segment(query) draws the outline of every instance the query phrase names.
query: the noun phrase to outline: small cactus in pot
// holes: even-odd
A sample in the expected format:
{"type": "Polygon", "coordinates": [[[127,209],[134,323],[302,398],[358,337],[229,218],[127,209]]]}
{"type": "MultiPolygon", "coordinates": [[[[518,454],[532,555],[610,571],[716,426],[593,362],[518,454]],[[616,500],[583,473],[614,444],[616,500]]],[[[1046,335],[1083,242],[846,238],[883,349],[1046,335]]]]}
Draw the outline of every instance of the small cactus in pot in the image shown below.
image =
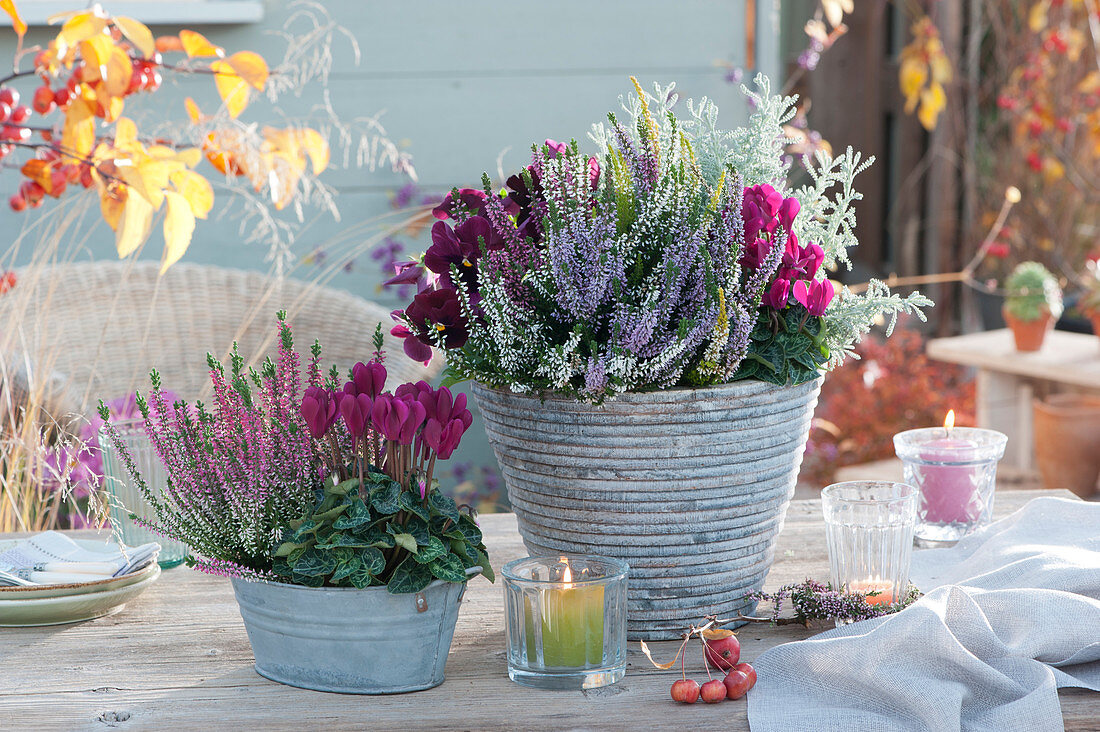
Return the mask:
{"type": "Polygon", "coordinates": [[[1038,262],[1023,262],[1017,266],[1006,280],[1006,290],[1004,316],[1015,337],[1017,351],[1036,351],[1040,349],[1046,333],[1062,313],[1062,296],[1061,289],[1054,275],[1038,262]]]}

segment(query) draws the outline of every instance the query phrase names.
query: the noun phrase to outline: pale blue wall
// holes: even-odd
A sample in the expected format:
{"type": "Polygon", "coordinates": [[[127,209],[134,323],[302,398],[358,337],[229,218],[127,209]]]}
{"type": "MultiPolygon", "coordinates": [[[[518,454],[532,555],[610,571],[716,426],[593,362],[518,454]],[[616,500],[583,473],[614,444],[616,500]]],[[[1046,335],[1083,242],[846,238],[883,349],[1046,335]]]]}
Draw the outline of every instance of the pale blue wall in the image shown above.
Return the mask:
{"type": "MultiPolygon", "coordinates": [[[[746,64],[745,0],[613,0],[562,0],[550,3],[457,2],[453,0],[392,1],[330,0],[323,4],[334,20],[353,33],[363,51],[361,63],[354,67],[348,45],[338,42],[329,91],[334,108],[345,118],[385,112],[383,120],[391,137],[408,145],[425,191],[445,191],[456,185],[479,183],[482,170],[494,175],[500,154],[506,171],[524,165],[530,144],[548,137],[583,140],[591,123],[618,109],[617,95],[627,92],[632,73],[646,83],[676,81],[683,96],[708,96],[718,101],[727,124],[736,124],[745,113],[737,87],[725,81],[725,64],[740,68],[746,64]]],[[[343,223],[314,214],[295,249],[304,255],[346,228],[387,209],[388,196],[405,181],[390,171],[330,170],[323,179],[338,189],[343,223]]],[[[262,245],[242,246],[235,222],[213,219],[199,224],[186,260],[247,268],[265,268],[262,245]]],[[[273,62],[282,56],[279,41],[266,32],[282,28],[289,10],[283,0],[268,0],[261,23],[226,26],[203,26],[199,17],[187,23],[229,50],[256,49],[273,62]]],[[[145,115],[183,117],[182,99],[190,94],[209,108],[215,99],[209,77],[186,79],[145,102],[145,115]]],[[[757,9],[756,66],[774,76],[778,70],[777,0],[761,0],[757,9]]],[[[397,301],[376,291],[380,276],[368,256],[360,256],[351,273],[336,275],[331,283],[392,306],[397,301]]],[[[283,114],[299,118],[322,99],[322,89],[310,88],[283,100],[283,114]]],[[[480,430],[475,427],[457,460],[492,461],[480,430]]],[[[89,242],[87,257],[113,257],[112,233],[102,226],[89,242]]],[[[0,210],[0,232],[15,232],[28,218],[0,210]]],[[[155,233],[149,256],[159,256],[160,238],[155,233]]],[[[0,58],[9,57],[13,44],[0,42],[0,58]]],[[[139,16],[142,3],[128,3],[125,11],[139,16]]],[[[244,114],[250,120],[264,110],[260,104],[244,114]]],[[[32,31],[31,43],[47,37],[41,29],[32,31]]],[[[304,266],[298,273],[306,278],[317,271],[304,266]]],[[[157,34],[178,30],[159,26],[157,34]]]]}

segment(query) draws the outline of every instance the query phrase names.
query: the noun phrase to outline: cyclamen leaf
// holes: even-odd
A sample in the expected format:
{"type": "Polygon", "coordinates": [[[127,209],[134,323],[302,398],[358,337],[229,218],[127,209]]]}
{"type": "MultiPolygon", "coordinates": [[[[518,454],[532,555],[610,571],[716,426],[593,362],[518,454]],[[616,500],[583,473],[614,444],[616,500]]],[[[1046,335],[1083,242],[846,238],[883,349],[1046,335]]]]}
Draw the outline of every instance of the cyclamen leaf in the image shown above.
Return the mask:
{"type": "Polygon", "coordinates": [[[291,583],[311,587],[321,587],[324,583],[324,576],[317,576],[305,575],[294,571],[290,576],[291,583]]]}
{"type": "Polygon", "coordinates": [[[397,513],[400,509],[400,501],[401,489],[393,480],[386,483],[379,486],[371,491],[370,498],[371,505],[379,514],[386,515],[397,513]]]}
{"type": "Polygon", "coordinates": [[[427,544],[419,548],[414,557],[417,562],[422,564],[431,562],[441,556],[447,554],[448,550],[440,538],[432,536],[427,544]]]}
{"type": "Polygon", "coordinates": [[[461,559],[452,553],[448,553],[430,562],[428,566],[432,574],[437,578],[445,581],[459,583],[466,581],[465,568],[461,559]]]}
{"type": "Polygon", "coordinates": [[[388,592],[392,594],[401,594],[419,592],[431,583],[433,577],[429,566],[419,564],[406,558],[396,569],[387,586],[388,592]]]}
{"type": "Polygon", "coordinates": [[[487,578],[491,583],[495,583],[495,575],[484,547],[480,547],[477,549],[478,557],[478,562],[481,568],[481,574],[487,578]]]}
{"type": "Polygon", "coordinates": [[[350,491],[358,486],[358,478],[353,478],[332,486],[329,481],[327,481],[324,489],[326,493],[335,495],[344,496],[348,495],[350,491]]]}
{"type": "Polygon", "coordinates": [[[453,521],[457,521],[459,512],[456,503],[452,498],[434,490],[428,497],[428,504],[435,512],[444,517],[453,521]]]}
{"type": "Polygon", "coordinates": [[[317,549],[334,549],[339,547],[358,548],[364,548],[370,545],[354,535],[338,532],[334,532],[322,543],[317,544],[317,549]]]}
{"type": "Polygon", "coordinates": [[[329,580],[332,584],[337,584],[342,580],[351,576],[353,573],[362,569],[362,563],[357,556],[351,559],[341,563],[330,577],[329,580]]]}
{"type": "Polygon", "coordinates": [[[372,517],[370,511],[367,507],[361,500],[357,500],[347,506],[345,512],[333,523],[333,527],[340,530],[353,529],[357,529],[371,523],[372,517]]]}
{"type": "Polygon", "coordinates": [[[393,538],[396,544],[414,555],[418,552],[417,541],[411,534],[405,533],[396,533],[393,538]]]}
{"type": "Polygon", "coordinates": [[[430,518],[429,510],[411,493],[407,491],[403,491],[400,495],[400,502],[401,508],[417,516],[426,521],[430,518]]]}
{"type": "Polygon", "coordinates": [[[351,574],[348,579],[355,588],[362,589],[375,583],[375,577],[366,567],[361,564],[356,571],[351,574]]]}
{"type": "Polygon", "coordinates": [[[472,545],[478,545],[482,543],[483,539],[482,533],[475,521],[466,514],[460,514],[459,520],[456,524],[465,539],[472,545]]]}
{"type": "MultiPolygon", "coordinates": [[[[332,521],[343,514],[348,508],[348,504],[341,504],[327,510],[322,513],[315,514],[312,519],[319,523],[332,521]]],[[[333,496],[328,497],[332,498],[333,496]]]]}
{"type": "Polygon", "coordinates": [[[379,575],[386,569],[386,559],[382,552],[377,548],[369,547],[360,551],[358,555],[359,560],[364,568],[372,575],[379,575]]]}
{"type": "Polygon", "coordinates": [[[315,547],[302,554],[296,562],[292,562],[293,571],[297,574],[314,577],[322,577],[332,572],[336,568],[337,558],[333,553],[319,550],[315,547]]]}
{"type": "Polygon", "coordinates": [[[432,535],[427,522],[414,516],[409,518],[404,527],[405,532],[413,535],[419,545],[424,545],[428,544],[432,535]]]}

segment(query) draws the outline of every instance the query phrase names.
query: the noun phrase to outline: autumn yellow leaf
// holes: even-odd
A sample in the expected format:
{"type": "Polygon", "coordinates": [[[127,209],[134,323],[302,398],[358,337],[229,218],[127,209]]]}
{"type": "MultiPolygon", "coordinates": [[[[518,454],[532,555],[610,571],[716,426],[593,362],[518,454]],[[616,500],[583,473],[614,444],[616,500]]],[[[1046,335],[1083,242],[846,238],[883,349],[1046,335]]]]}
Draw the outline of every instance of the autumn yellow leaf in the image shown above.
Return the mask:
{"type": "Polygon", "coordinates": [[[84,11],[71,16],[63,25],[56,38],[56,42],[59,56],[67,57],[67,50],[75,47],[81,42],[102,34],[108,23],[107,19],[97,14],[93,11],[84,11]]]}
{"type": "Polygon", "coordinates": [[[13,28],[20,37],[24,36],[27,31],[28,27],[24,20],[21,17],[13,1],[14,0],[0,0],[0,7],[11,19],[13,28]]]}
{"type": "MultiPolygon", "coordinates": [[[[102,35],[82,41],[79,45],[85,64],[85,78],[89,81],[102,80],[107,94],[113,97],[121,97],[126,95],[131,78],[133,67],[129,56],[106,36],[102,35]]],[[[100,100],[106,109],[109,105],[109,100],[100,100]]]]}
{"type": "Polygon", "coordinates": [[[255,89],[263,90],[269,75],[269,71],[266,62],[260,55],[250,51],[242,51],[235,53],[226,60],[239,76],[255,89]]]}
{"type": "Polygon", "coordinates": [[[927,130],[933,130],[937,123],[939,115],[946,105],[946,96],[942,85],[934,83],[921,92],[920,107],[918,111],[918,119],[923,127],[927,130]]]}
{"type": "Polygon", "coordinates": [[[912,113],[918,103],[921,89],[924,85],[927,78],[927,71],[925,66],[914,58],[906,58],[901,61],[899,73],[900,90],[905,100],[905,110],[907,114],[912,113]]]}
{"type": "Polygon", "coordinates": [[[120,117],[115,124],[115,128],[114,147],[121,151],[128,151],[132,150],[137,142],[137,128],[135,123],[128,118],[120,117]]]}
{"type": "Polygon", "coordinates": [[[1052,157],[1045,157],[1042,163],[1042,175],[1046,183],[1050,184],[1062,179],[1065,175],[1065,167],[1060,161],[1052,157]]]}
{"type": "Polygon", "coordinates": [[[66,111],[62,140],[62,147],[79,157],[86,157],[91,151],[95,141],[95,120],[94,111],[89,102],[82,98],[76,98],[70,104],[66,111]]]}
{"type": "Polygon", "coordinates": [[[1028,16],[1028,24],[1031,31],[1037,33],[1044,29],[1048,24],[1048,11],[1050,4],[1050,0],[1040,0],[1031,7],[1028,16]]]}
{"type": "Polygon", "coordinates": [[[196,223],[190,203],[183,195],[170,191],[165,191],[166,203],[166,214],[163,226],[165,245],[160,272],[162,274],[173,264],[179,260],[187,250],[192,238],[196,223]]]}
{"type": "Polygon", "coordinates": [[[659,669],[666,670],[671,669],[679,660],[680,654],[683,650],[683,646],[681,646],[680,650],[671,662],[663,663],[659,663],[654,660],[651,652],[647,644],[643,641],[640,642],[642,651],[655,667],[659,669]]]}
{"type": "Polygon", "coordinates": [[[185,98],[185,108],[188,114],[189,119],[193,122],[198,122],[206,118],[202,114],[196,102],[190,97],[185,98]]]}
{"type": "Polygon", "coordinates": [[[155,50],[161,53],[180,52],[184,52],[184,48],[182,42],[178,36],[170,36],[166,35],[157,37],[155,43],[155,50]]]}
{"type": "Polygon", "coordinates": [[[215,85],[225,105],[227,111],[231,117],[236,118],[247,106],[249,98],[249,85],[226,60],[218,60],[211,63],[210,67],[215,75],[215,85]]]}
{"type": "Polygon", "coordinates": [[[190,170],[181,170],[173,173],[171,177],[171,181],[177,192],[187,200],[195,217],[205,219],[213,207],[214,199],[214,194],[212,186],[203,176],[190,170]]]}
{"type": "Polygon", "coordinates": [[[297,131],[300,138],[300,144],[310,159],[314,175],[320,173],[327,168],[330,160],[330,150],[326,139],[318,132],[311,128],[305,128],[297,131]]]}
{"type": "Polygon", "coordinates": [[[220,57],[224,56],[224,49],[213,44],[204,36],[200,33],[187,29],[185,29],[179,32],[179,40],[183,50],[190,58],[199,57],[220,57]]]}
{"type": "Polygon", "coordinates": [[[152,34],[148,27],[135,19],[127,17],[115,17],[112,22],[145,58],[152,57],[156,49],[156,43],[152,34]]]}
{"type": "Polygon", "coordinates": [[[104,187],[101,191],[101,197],[100,201],[101,209],[101,213],[104,220],[113,230],[117,232],[118,227],[127,197],[125,186],[118,186],[116,190],[112,193],[104,187]]]}
{"type": "Polygon", "coordinates": [[[116,249],[120,258],[124,258],[138,249],[145,242],[150,232],[155,208],[142,196],[128,195],[125,202],[116,232],[116,249]]]}

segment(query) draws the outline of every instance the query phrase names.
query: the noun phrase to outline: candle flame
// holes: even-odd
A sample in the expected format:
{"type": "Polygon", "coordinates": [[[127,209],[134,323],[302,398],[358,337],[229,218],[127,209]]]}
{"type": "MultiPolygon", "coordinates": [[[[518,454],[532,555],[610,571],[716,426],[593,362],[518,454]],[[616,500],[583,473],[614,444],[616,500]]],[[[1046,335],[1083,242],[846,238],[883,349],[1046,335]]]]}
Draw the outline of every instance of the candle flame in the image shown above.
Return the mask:
{"type": "Polygon", "coordinates": [[[571,570],[567,563],[563,573],[562,580],[567,590],[571,586],[572,580],[571,570]]]}
{"type": "Polygon", "coordinates": [[[944,425],[945,430],[950,433],[954,426],[955,422],[955,413],[953,409],[948,411],[948,412],[945,418],[944,425]]]}

